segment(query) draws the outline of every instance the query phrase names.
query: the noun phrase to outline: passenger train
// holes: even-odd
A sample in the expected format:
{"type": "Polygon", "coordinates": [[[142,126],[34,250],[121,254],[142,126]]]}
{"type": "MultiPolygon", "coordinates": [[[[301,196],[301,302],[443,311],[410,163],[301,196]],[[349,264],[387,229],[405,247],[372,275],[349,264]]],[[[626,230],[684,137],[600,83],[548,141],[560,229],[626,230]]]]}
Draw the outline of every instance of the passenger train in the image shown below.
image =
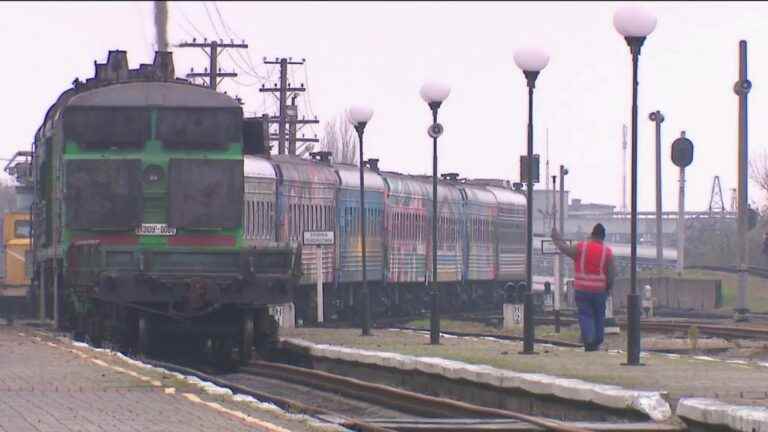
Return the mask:
{"type": "MultiPolygon", "coordinates": [[[[331,162],[332,154],[318,151],[309,160],[293,156],[246,155],[244,159],[245,186],[244,235],[246,243],[257,245],[276,241],[289,243],[301,248],[301,279],[295,297],[298,318],[306,322],[331,319],[355,319],[361,310],[358,298],[362,280],[359,166],[331,162]],[[302,236],[305,231],[332,231],[335,235],[335,244],[323,246],[302,246],[302,236]],[[321,275],[323,291],[319,296],[315,288],[321,275]],[[323,316],[318,316],[317,300],[323,301],[323,316]],[[323,273],[318,275],[319,253],[323,273]]],[[[463,180],[454,175],[444,175],[438,186],[437,282],[442,293],[441,309],[449,311],[502,304],[509,287],[525,280],[525,197],[501,180],[463,180]]],[[[392,316],[417,313],[428,306],[428,284],[433,274],[431,232],[433,200],[431,178],[379,170],[377,159],[366,160],[365,175],[366,247],[366,271],[375,316],[392,316]]]]}

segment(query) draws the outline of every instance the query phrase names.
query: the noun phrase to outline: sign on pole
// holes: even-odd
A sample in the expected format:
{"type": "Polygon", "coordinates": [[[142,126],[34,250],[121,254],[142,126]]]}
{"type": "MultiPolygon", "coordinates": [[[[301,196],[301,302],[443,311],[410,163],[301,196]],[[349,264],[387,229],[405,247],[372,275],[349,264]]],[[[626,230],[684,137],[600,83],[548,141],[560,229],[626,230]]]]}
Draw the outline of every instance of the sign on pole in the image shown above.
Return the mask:
{"type": "MultiPolygon", "coordinates": [[[[541,251],[543,255],[556,255],[561,253],[559,251],[552,240],[548,239],[541,239],[541,251]]],[[[569,246],[573,246],[573,240],[564,240],[569,246]]]]}
{"type": "Polygon", "coordinates": [[[303,231],[303,244],[307,246],[314,246],[333,245],[335,241],[334,231],[303,231]]]}

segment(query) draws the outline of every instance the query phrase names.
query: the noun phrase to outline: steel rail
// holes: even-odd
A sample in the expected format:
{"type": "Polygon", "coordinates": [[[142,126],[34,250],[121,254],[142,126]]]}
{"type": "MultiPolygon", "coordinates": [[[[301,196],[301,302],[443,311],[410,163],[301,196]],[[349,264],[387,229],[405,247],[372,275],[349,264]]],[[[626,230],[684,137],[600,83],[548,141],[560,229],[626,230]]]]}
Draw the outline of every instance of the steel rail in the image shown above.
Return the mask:
{"type": "Polygon", "coordinates": [[[344,427],[350,429],[365,432],[397,432],[392,429],[382,427],[371,424],[355,418],[344,416],[322,408],[310,406],[299,402],[252,389],[242,385],[227,381],[194,369],[161,361],[149,359],[142,359],[142,361],[153,366],[163,368],[174,372],[197,377],[201,379],[212,383],[218,386],[228,388],[239,393],[251,396],[261,401],[270,402],[287,411],[297,411],[316,416],[325,416],[340,420],[339,424],[344,427]]]}
{"type": "MultiPolygon", "coordinates": [[[[513,341],[521,341],[525,338],[518,336],[498,334],[491,334],[468,332],[447,331],[441,329],[441,333],[448,335],[460,337],[491,338],[513,341]]],[[[583,344],[559,340],[539,338],[535,338],[535,343],[566,347],[577,348],[583,347],[583,344]]],[[[389,328],[401,330],[423,332],[427,330],[414,327],[400,326],[393,326],[389,328]]]]}
{"type": "Polygon", "coordinates": [[[549,430],[559,432],[586,432],[591,430],[554,420],[536,417],[501,409],[489,408],[452,400],[424,395],[392,387],[366,382],[321,371],[262,361],[253,361],[250,366],[241,368],[242,372],[260,376],[265,376],[298,383],[353,396],[366,401],[396,408],[404,411],[428,416],[453,417],[462,416],[477,417],[506,418],[518,420],[549,430]]]}

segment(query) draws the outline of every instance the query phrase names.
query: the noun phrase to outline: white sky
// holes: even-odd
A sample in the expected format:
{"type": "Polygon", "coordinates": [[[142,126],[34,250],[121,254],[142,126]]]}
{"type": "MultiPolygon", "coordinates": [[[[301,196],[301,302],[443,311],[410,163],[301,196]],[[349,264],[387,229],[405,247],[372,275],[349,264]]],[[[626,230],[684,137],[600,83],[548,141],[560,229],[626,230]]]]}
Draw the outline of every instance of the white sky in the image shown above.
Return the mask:
{"type": "MultiPolygon", "coordinates": [[[[454,89],[439,114],[446,131],[439,143],[440,172],[455,171],[466,177],[498,177],[518,180],[518,156],[525,152],[527,101],[525,82],[512,57],[515,49],[532,44],[550,51],[550,63],[537,80],[535,103],[535,152],[545,154],[545,129],[549,129],[552,174],[561,162],[571,170],[566,183],[576,199],[621,204],[621,123],[630,123],[631,61],[627,45],[612,27],[612,14],[620,2],[547,2],[513,3],[491,2],[169,2],[169,39],[173,44],[196,37],[219,38],[211,23],[212,19],[223,39],[236,36],[222,28],[215,5],[231,30],[251,45],[247,53],[269,86],[278,78],[276,67],[261,65],[261,58],[282,56],[307,59],[307,67],[294,67],[291,82],[305,82],[310,90],[299,99],[303,114],[313,113],[325,121],[353,103],[369,103],[376,112],[366,131],[366,157],[380,157],[382,169],[413,173],[431,173],[431,142],[425,133],[431,116],[417,92],[428,77],[449,81],[454,89]]],[[[732,89],[738,72],[738,40],[749,41],[750,113],[750,155],[764,152],[768,123],[760,121],[768,106],[766,87],[768,68],[768,3],[652,2],[646,6],[658,16],[657,28],[644,45],[640,65],[639,130],[639,209],[654,209],[654,134],[648,113],[659,108],[666,117],[662,130],[664,209],[677,209],[677,169],[669,160],[669,146],[683,129],[696,145],[693,165],[687,170],[687,209],[706,209],[713,177],[720,174],[727,207],[737,180],[737,98],[732,89]]],[[[75,2],[7,3],[0,4],[3,25],[0,30],[6,60],[0,71],[0,82],[4,82],[2,158],[28,146],[48,107],[75,79],[92,77],[94,59],[103,62],[109,49],[126,49],[131,68],[152,60],[154,37],[152,2],[75,2]]],[[[246,100],[246,111],[274,112],[274,104],[257,92],[262,80],[242,73],[239,83],[227,79],[222,87],[246,100]]],[[[181,77],[191,67],[200,72],[208,60],[199,49],[175,49],[176,72],[181,77]]],[[[239,69],[226,53],[220,61],[225,70],[239,69]]],[[[750,201],[764,199],[751,184],[750,201]]]]}

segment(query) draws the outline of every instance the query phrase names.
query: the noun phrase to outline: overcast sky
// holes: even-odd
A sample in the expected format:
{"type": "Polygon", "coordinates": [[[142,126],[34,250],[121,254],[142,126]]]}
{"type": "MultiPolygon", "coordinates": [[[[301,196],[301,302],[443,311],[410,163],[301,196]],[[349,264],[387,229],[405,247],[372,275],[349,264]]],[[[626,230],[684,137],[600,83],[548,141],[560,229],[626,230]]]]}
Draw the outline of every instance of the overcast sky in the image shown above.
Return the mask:
{"type": "MultiPolygon", "coordinates": [[[[257,91],[263,81],[272,86],[278,75],[275,67],[261,64],[262,57],[288,56],[307,59],[306,67],[292,67],[291,83],[306,83],[309,91],[299,98],[301,114],[315,114],[322,122],[340,113],[351,103],[367,103],[376,110],[366,132],[366,157],[380,157],[382,169],[413,173],[431,173],[431,141],[425,133],[431,117],[417,91],[427,77],[450,82],[453,91],[439,112],[446,131],[439,142],[440,172],[457,172],[466,177],[496,177],[517,180],[519,155],[525,152],[527,105],[525,81],[512,60],[515,49],[535,45],[550,52],[550,62],[537,81],[535,100],[535,151],[545,156],[545,131],[549,129],[549,151],[553,175],[560,163],[570,168],[566,187],[586,202],[621,204],[622,124],[630,122],[631,60],[626,44],[612,26],[613,11],[622,3],[598,2],[389,2],[169,2],[169,40],[174,44],[195,37],[246,39],[248,54],[221,55],[221,66],[241,72],[238,82],[228,79],[222,88],[245,99],[247,112],[275,112],[275,103],[257,91]]],[[[732,89],[738,73],[738,41],[745,38],[749,42],[750,112],[750,155],[763,153],[768,135],[768,122],[760,121],[768,107],[768,94],[761,83],[768,82],[768,3],[650,2],[645,5],[658,16],[657,28],[644,45],[640,61],[639,132],[639,199],[641,211],[654,209],[654,134],[648,113],[659,108],[666,117],[662,130],[664,209],[677,209],[677,168],[670,162],[669,145],[684,129],[695,145],[694,163],[687,171],[687,209],[698,210],[708,206],[713,177],[719,174],[728,207],[737,172],[737,98],[732,89]]],[[[93,61],[103,62],[109,49],[126,49],[131,67],[151,61],[155,45],[152,2],[116,2],[0,3],[3,21],[0,31],[6,57],[0,76],[4,85],[2,158],[28,146],[47,109],[77,76],[83,80],[93,75],[93,61]]],[[[199,49],[174,49],[177,75],[181,76],[192,67],[200,71],[208,59],[199,49]]],[[[751,184],[750,202],[765,199],[751,184]]]]}

